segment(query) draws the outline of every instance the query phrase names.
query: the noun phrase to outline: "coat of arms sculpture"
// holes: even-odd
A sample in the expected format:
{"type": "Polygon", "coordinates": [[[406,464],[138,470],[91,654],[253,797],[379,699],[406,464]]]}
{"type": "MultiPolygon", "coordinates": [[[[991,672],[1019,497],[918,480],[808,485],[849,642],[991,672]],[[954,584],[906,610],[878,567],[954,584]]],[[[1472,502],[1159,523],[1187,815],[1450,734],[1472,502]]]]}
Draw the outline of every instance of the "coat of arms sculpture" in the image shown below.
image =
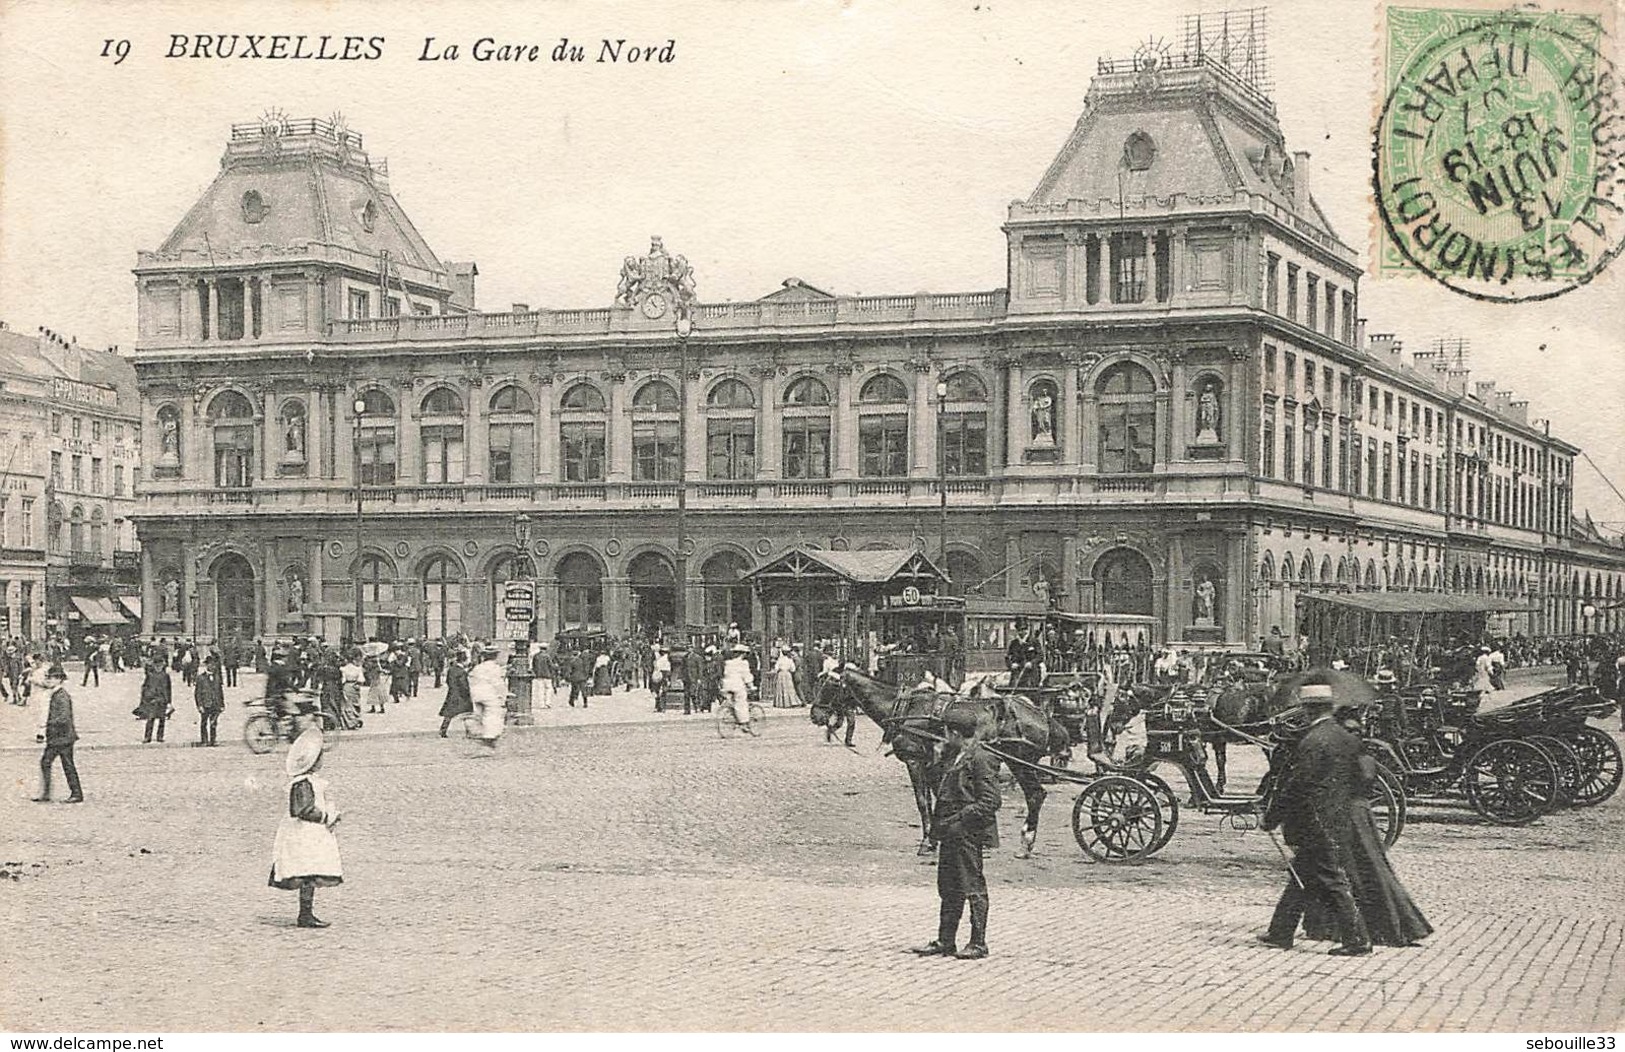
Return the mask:
{"type": "Polygon", "coordinates": [[[627,256],[623,264],[614,304],[624,308],[638,307],[651,319],[662,317],[669,307],[675,307],[678,318],[686,316],[696,300],[695,283],[691,266],[683,255],[672,256],[666,252],[660,236],[652,236],[649,254],[643,257],[627,256]]]}

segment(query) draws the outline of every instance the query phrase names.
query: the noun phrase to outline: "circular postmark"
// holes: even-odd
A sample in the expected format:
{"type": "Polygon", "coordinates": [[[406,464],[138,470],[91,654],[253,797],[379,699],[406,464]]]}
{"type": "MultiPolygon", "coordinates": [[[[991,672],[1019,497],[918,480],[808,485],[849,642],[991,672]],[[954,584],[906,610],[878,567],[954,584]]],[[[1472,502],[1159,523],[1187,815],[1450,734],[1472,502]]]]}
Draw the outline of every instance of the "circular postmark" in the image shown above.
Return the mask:
{"type": "Polygon", "coordinates": [[[1481,300],[1512,303],[1550,299],[1591,281],[1625,248],[1625,122],[1614,65],[1603,52],[1608,42],[1595,21],[1574,15],[1504,13],[1489,15],[1422,11],[1437,18],[1413,27],[1377,122],[1373,151],[1373,189],[1389,244],[1379,251],[1379,271],[1418,270],[1454,291],[1481,300]]]}

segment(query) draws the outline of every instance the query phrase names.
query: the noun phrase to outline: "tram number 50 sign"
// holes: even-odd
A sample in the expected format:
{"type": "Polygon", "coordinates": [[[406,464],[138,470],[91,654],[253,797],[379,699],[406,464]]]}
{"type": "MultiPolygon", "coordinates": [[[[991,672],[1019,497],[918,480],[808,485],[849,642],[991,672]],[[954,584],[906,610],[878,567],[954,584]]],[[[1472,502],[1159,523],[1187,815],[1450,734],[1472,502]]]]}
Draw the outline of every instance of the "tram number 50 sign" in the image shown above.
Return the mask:
{"type": "Polygon", "coordinates": [[[502,618],[502,638],[510,640],[524,640],[530,638],[530,627],[536,616],[535,585],[528,581],[509,581],[503,585],[502,618]]]}
{"type": "Polygon", "coordinates": [[[909,606],[915,606],[920,604],[921,600],[921,593],[917,587],[911,585],[904,588],[901,594],[901,598],[904,605],[909,606]]]}

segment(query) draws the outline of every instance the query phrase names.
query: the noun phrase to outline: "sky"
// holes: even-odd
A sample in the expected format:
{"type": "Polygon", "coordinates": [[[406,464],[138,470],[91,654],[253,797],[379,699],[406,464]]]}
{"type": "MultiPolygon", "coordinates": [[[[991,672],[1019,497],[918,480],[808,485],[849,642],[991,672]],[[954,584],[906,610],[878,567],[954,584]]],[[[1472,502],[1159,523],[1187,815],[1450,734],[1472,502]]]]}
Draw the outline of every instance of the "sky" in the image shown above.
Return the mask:
{"type": "MultiPolygon", "coordinates": [[[[873,294],[983,290],[1005,285],[1004,219],[1009,202],[1029,195],[1076,123],[1098,57],[1125,57],[1157,37],[1180,50],[1181,15],[1225,9],[1213,1],[914,2],[910,0],[411,4],[345,0],[304,3],[92,3],[85,0],[0,0],[0,318],[24,333],[42,325],[96,346],[135,344],[135,252],[158,247],[213,178],[231,126],[277,108],[294,118],[342,113],[374,159],[388,158],[392,191],[441,259],[478,262],[480,307],[604,307],[612,300],[622,258],[646,251],[651,233],[693,263],[702,300],[756,299],[791,275],[835,292],[873,294]],[[378,61],[336,62],[164,58],[176,33],[383,36],[378,61]],[[564,37],[595,52],[603,38],[672,46],[674,62],[632,65],[474,62],[471,47],[481,37],[551,50],[564,37]],[[433,54],[455,43],[459,60],[421,61],[427,37],[433,54]]],[[[1577,507],[1625,528],[1625,503],[1602,478],[1625,490],[1625,260],[1595,283],[1542,304],[1479,304],[1421,278],[1362,281],[1361,310],[1372,332],[1395,332],[1413,349],[1440,337],[1467,337],[1475,380],[1496,380],[1598,463],[1577,467],[1577,507]]],[[[1269,5],[1267,42],[1274,97],[1290,150],[1309,150],[1311,190],[1339,236],[1369,259],[1374,226],[1369,184],[1379,16],[1373,0],[1287,0],[1269,5]]]]}

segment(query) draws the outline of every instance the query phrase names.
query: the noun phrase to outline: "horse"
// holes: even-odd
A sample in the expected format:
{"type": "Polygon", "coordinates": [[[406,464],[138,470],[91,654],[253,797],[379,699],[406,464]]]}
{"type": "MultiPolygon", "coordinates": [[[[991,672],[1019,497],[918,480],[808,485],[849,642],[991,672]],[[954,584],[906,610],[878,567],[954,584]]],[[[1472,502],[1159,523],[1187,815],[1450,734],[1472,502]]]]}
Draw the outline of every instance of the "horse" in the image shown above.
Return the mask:
{"type": "Polygon", "coordinates": [[[998,731],[988,744],[1019,762],[1008,764],[1026,800],[1026,813],[1016,858],[1030,857],[1035,841],[1039,816],[1046,793],[1037,770],[1030,766],[1052,758],[1059,767],[1069,761],[1072,742],[1066,727],[1022,698],[997,695],[965,696],[924,691],[900,692],[893,686],[846,667],[822,678],[818,701],[834,710],[860,709],[883,730],[882,740],[907,767],[921,821],[923,835],[916,854],[927,857],[936,850],[931,820],[934,784],[935,739],[946,721],[970,723],[987,714],[998,731]]]}
{"type": "Polygon", "coordinates": [[[839,699],[826,701],[820,691],[820,696],[815,698],[809,708],[809,718],[814,725],[824,728],[826,733],[826,743],[832,743],[843,726],[845,726],[844,744],[848,748],[855,748],[854,741],[856,726],[856,706],[843,696],[839,699]],[[838,705],[837,700],[846,702],[838,705]]]}
{"type": "MultiPolygon", "coordinates": [[[[1201,740],[1211,748],[1216,770],[1215,787],[1222,795],[1227,777],[1227,744],[1249,744],[1253,741],[1229,729],[1260,725],[1297,704],[1288,692],[1284,697],[1277,684],[1266,682],[1226,682],[1210,688],[1191,688],[1197,691],[1206,690],[1208,709],[1213,719],[1201,725],[1201,740]]],[[[1148,709],[1161,706],[1177,688],[1161,688],[1137,686],[1128,691],[1119,693],[1112,717],[1114,723],[1123,723],[1148,709]]]]}

